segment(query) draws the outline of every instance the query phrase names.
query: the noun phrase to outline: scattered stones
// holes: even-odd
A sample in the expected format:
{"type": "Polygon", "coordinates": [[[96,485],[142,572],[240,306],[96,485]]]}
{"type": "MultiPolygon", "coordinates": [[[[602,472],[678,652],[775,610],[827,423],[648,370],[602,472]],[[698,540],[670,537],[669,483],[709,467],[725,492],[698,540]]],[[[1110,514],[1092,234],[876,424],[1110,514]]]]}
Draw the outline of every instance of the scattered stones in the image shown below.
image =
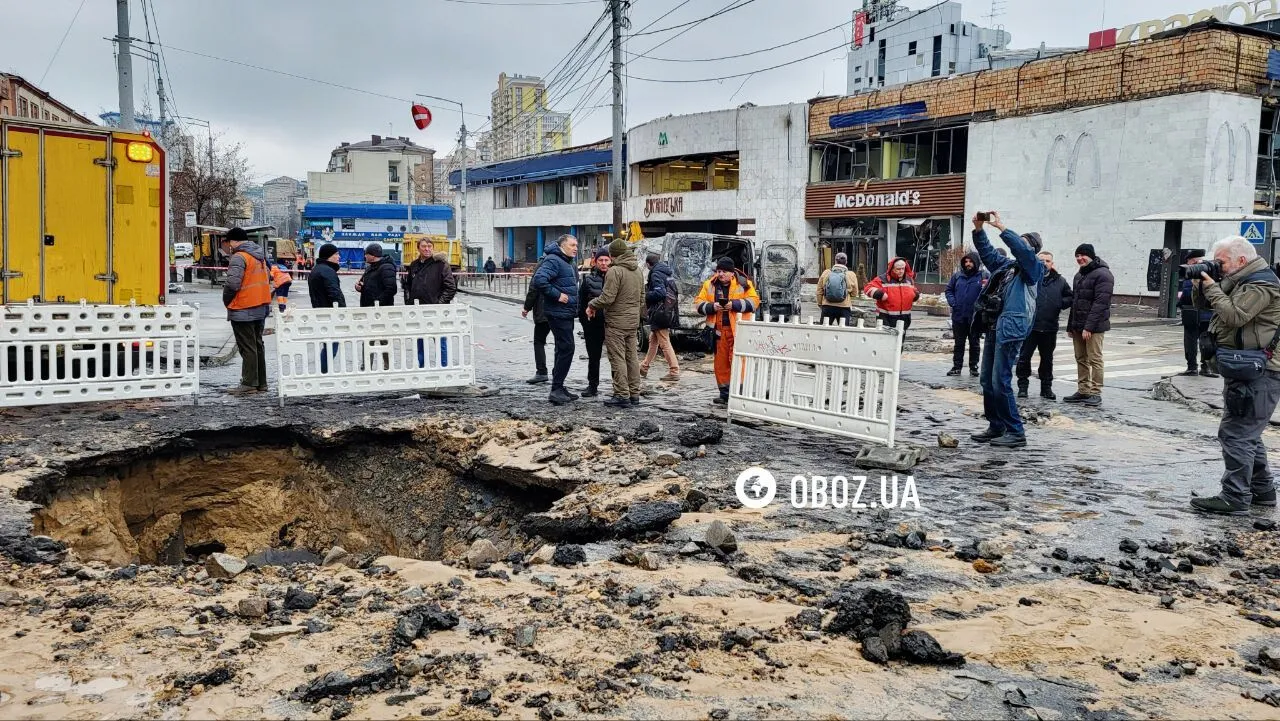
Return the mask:
{"type": "Polygon", "coordinates": [[[843,635],[862,642],[861,652],[865,659],[882,665],[893,659],[900,659],[917,663],[940,665],[960,665],[965,662],[962,655],[945,651],[930,634],[917,630],[904,633],[911,618],[910,606],[901,594],[882,589],[842,587],[824,603],[824,607],[836,609],[836,615],[825,629],[825,633],[843,635]]]}
{"type": "Polygon", "coordinates": [[[327,632],[333,629],[332,625],[314,617],[307,619],[304,625],[307,634],[317,634],[327,632]]]}
{"type": "Polygon", "coordinates": [[[1264,647],[1259,649],[1257,658],[1258,664],[1266,668],[1274,670],[1280,670],[1280,648],[1275,649],[1268,647],[1264,647]]]}
{"type": "Polygon", "coordinates": [[[655,465],[668,467],[672,467],[678,465],[682,459],[680,455],[671,451],[663,451],[652,456],[651,460],[655,465]]]}
{"type": "Polygon", "coordinates": [[[682,446],[689,447],[697,447],[701,445],[720,443],[723,435],[723,427],[721,423],[709,420],[701,420],[679,432],[677,437],[682,446]]]}
{"type": "Polygon", "coordinates": [[[478,689],[470,694],[465,703],[468,705],[482,705],[488,703],[492,697],[492,693],[487,689],[478,689]]]}
{"type": "Polygon", "coordinates": [[[284,608],[290,610],[311,610],[318,604],[319,599],[316,594],[309,592],[298,586],[291,586],[286,593],[284,601],[284,608]]]}
{"type": "Polygon", "coordinates": [[[636,427],[629,436],[633,443],[643,444],[656,442],[662,440],[662,428],[656,423],[650,420],[642,420],[636,427]]]}
{"type": "Polygon", "coordinates": [[[556,547],[552,557],[552,565],[563,567],[570,567],[587,562],[585,551],[582,546],[571,544],[564,544],[556,547]]]}
{"type": "Polygon", "coordinates": [[[1119,545],[1119,550],[1126,553],[1135,554],[1140,550],[1139,544],[1131,539],[1123,539],[1119,545]]]}
{"type": "Polygon", "coordinates": [[[907,447],[890,448],[869,445],[862,448],[854,460],[854,465],[859,468],[866,469],[880,469],[903,472],[913,469],[922,460],[922,449],[907,447]]]}
{"type": "Polygon", "coordinates": [[[662,564],[661,559],[658,555],[652,552],[646,552],[640,555],[638,566],[642,569],[649,571],[656,571],[660,569],[662,564]]]}
{"type": "Polygon", "coordinates": [[[1062,561],[1066,562],[1069,558],[1069,554],[1067,550],[1062,548],[1054,548],[1051,553],[1051,557],[1056,560],[1062,561]]]}
{"type": "Polygon", "coordinates": [[[1169,595],[1162,595],[1159,600],[1160,605],[1166,609],[1171,608],[1174,603],[1174,598],[1169,595]]]}
{"type": "Polygon", "coordinates": [[[555,553],[556,547],[552,545],[543,545],[529,558],[528,565],[543,565],[551,563],[555,553]]]}
{"type": "Polygon", "coordinates": [[[1269,519],[1261,519],[1254,521],[1253,526],[1256,530],[1263,531],[1270,531],[1275,529],[1277,525],[1276,521],[1269,519]]]}
{"type": "Polygon", "coordinates": [[[732,630],[723,632],[719,642],[719,648],[723,651],[728,651],[736,646],[740,646],[750,649],[753,643],[761,638],[761,634],[753,629],[746,627],[739,627],[732,630]]]}
{"type": "Polygon", "coordinates": [[[536,640],[537,630],[536,626],[526,625],[516,629],[514,636],[514,640],[516,648],[528,648],[533,646],[536,640]]]}
{"type": "Polygon", "coordinates": [[[738,548],[736,538],[732,531],[721,520],[714,520],[707,528],[703,542],[709,547],[727,554],[735,552],[738,548]]]}
{"type": "Polygon", "coordinates": [[[275,626],[262,629],[255,629],[250,632],[250,638],[256,641],[263,642],[269,642],[290,636],[301,635],[306,629],[300,626],[286,625],[284,626],[275,626]]]}
{"type": "Polygon", "coordinates": [[[1197,664],[1192,662],[1184,662],[1179,667],[1184,675],[1194,675],[1198,669],[1197,664]]]}
{"type": "Polygon", "coordinates": [[[619,538],[626,538],[650,531],[661,531],[667,528],[672,522],[680,517],[683,511],[682,503],[665,501],[663,502],[648,502],[632,504],[627,510],[610,528],[613,535],[619,538]]]}
{"type": "Polygon", "coordinates": [[[706,493],[697,489],[690,489],[686,494],[684,502],[684,510],[687,512],[696,512],[710,500],[706,493]]]}
{"type": "Polygon", "coordinates": [[[323,558],[322,563],[323,567],[329,567],[341,564],[350,556],[346,550],[339,546],[334,546],[328,550],[323,558]]]}
{"type": "Polygon", "coordinates": [[[788,619],[788,624],[801,629],[815,631],[820,630],[823,618],[822,612],[816,609],[804,609],[795,616],[788,619]]]}
{"type": "Polygon", "coordinates": [[[943,432],[938,434],[937,440],[939,448],[954,449],[959,447],[959,441],[955,437],[947,433],[943,432]]]}
{"type": "Polygon", "coordinates": [[[397,622],[395,636],[397,642],[403,645],[407,645],[417,638],[424,638],[434,631],[444,631],[454,629],[461,621],[455,612],[443,610],[436,602],[412,607],[403,612],[397,622]]]}
{"type": "Polygon", "coordinates": [[[695,555],[701,552],[702,548],[695,543],[689,542],[679,550],[679,554],[683,556],[690,556],[695,555]]]}
{"type": "Polygon", "coordinates": [[[1019,605],[1026,606],[1031,606],[1042,605],[1042,601],[1032,598],[1027,597],[1023,597],[1018,600],[1019,605]]]}
{"type": "Polygon", "coordinates": [[[549,574],[535,574],[530,578],[530,582],[534,585],[544,588],[548,590],[552,590],[556,588],[557,582],[555,577],[549,574]]]}
{"type": "Polygon", "coordinates": [[[724,721],[730,717],[730,710],[723,708],[717,708],[711,710],[708,714],[709,719],[713,721],[724,721]]]}
{"type": "Polygon", "coordinates": [[[243,618],[254,619],[265,617],[268,612],[268,601],[260,597],[249,597],[240,600],[237,606],[236,614],[243,618]]]}
{"type": "Polygon", "coordinates": [[[488,539],[481,539],[475,540],[465,555],[465,560],[468,567],[473,569],[480,568],[497,562],[502,558],[501,551],[488,539]]]}
{"type": "Polygon", "coordinates": [[[972,563],[975,571],[981,574],[988,574],[997,572],[1000,568],[998,566],[984,559],[980,558],[972,563]]]}
{"type": "Polygon", "coordinates": [[[225,579],[235,578],[247,568],[248,564],[244,559],[221,553],[211,553],[207,559],[204,568],[210,578],[225,579]]]}

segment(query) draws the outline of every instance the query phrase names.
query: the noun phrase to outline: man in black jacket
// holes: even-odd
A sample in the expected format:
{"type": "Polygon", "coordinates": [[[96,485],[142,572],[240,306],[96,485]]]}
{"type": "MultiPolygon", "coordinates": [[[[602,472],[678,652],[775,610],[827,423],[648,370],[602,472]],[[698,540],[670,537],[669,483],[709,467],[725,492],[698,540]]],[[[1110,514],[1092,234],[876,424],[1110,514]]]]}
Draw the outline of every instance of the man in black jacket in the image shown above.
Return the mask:
{"type": "MultiPolygon", "coordinates": [[[[340,257],[339,249],[334,244],[323,244],[317,254],[317,261],[308,278],[308,289],[312,308],[321,308],[346,307],[346,302],[338,274],[340,257]]],[[[329,373],[328,361],[331,353],[336,361],[339,348],[339,343],[321,345],[320,368],[321,373],[329,373]]]]}
{"type": "Polygon", "coordinates": [[[585,398],[598,397],[598,389],[601,359],[604,351],[605,335],[604,312],[600,312],[589,318],[586,304],[603,294],[605,276],[609,269],[612,260],[607,247],[601,247],[595,251],[591,270],[583,273],[579,289],[579,318],[588,355],[588,388],[580,395],[585,398]]]}
{"type": "Polygon", "coordinates": [[[1110,309],[1114,285],[1114,277],[1105,261],[1098,258],[1091,244],[1081,244],[1076,250],[1075,255],[1079,270],[1073,283],[1073,301],[1068,323],[1068,331],[1072,337],[1077,365],[1078,392],[1064,398],[1065,402],[1082,404],[1095,407],[1100,406],[1104,375],[1103,348],[1103,336],[1110,328],[1110,309]]]}
{"type": "Polygon", "coordinates": [[[531,385],[543,384],[549,382],[546,355],[546,342],[551,330],[545,314],[545,302],[543,296],[530,285],[525,298],[521,315],[526,319],[532,311],[534,321],[533,344],[535,367],[535,375],[525,382],[531,385]]]}
{"type": "Polygon", "coordinates": [[[543,260],[530,281],[531,288],[541,295],[544,301],[544,312],[555,342],[555,358],[552,370],[550,401],[553,405],[562,405],[577,400],[579,396],[568,391],[563,385],[572,365],[574,350],[573,324],[578,312],[578,278],[574,264],[579,242],[573,235],[562,235],[547,250],[543,260]]]}
{"type": "Polygon", "coordinates": [[[1071,307],[1073,298],[1071,289],[1065,278],[1056,270],[1052,253],[1043,251],[1037,255],[1047,270],[1038,289],[1036,312],[1031,334],[1023,344],[1017,366],[1018,388],[1018,398],[1027,398],[1031,371],[1031,360],[1033,353],[1040,352],[1040,361],[1037,374],[1041,385],[1041,397],[1048,400],[1057,400],[1052,388],[1053,376],[1053,358],[1060,326],[1060,312],[1071,307]]]}
{"type": "Polygon", "coordinates": [[[360,293],[360,307],[372,307],[376,305],[389,306],[393,305],[397,287],[397,271],[395,263],[391,258],[385,256],[382,246],[377,243],[372,243],[365,248],[366,269],[354,288],[360,293]]]}
{"type": "Polygon", "coordinates": [[[412,305],[416,302],[424,305],[447,304],[452,302],[456,294],[456,282],[445,253],[435,253],[432,241],[425,239],[418,242],[418,256],[408,268],[403,283],[405,305],[412,305]]]}

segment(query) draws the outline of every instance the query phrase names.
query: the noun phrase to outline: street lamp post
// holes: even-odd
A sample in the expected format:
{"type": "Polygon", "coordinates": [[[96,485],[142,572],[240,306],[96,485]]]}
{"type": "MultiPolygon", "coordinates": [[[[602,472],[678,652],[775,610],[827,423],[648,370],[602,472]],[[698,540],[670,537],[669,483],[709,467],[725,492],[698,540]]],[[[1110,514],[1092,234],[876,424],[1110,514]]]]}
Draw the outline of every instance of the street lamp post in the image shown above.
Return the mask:
{"type": "Polygon", "coordinates": [[[459,236],[462,247],[462,254],[465,254],[467,245],[467,162],[467,132],[464,107],[462,102],[436,96],[419,93],[418,97],[430,99],[453,104],[458,106],[461,118],[461,143],[462,161],[460,177],[461,192],[460,199],[460,225],[459,236]]]}

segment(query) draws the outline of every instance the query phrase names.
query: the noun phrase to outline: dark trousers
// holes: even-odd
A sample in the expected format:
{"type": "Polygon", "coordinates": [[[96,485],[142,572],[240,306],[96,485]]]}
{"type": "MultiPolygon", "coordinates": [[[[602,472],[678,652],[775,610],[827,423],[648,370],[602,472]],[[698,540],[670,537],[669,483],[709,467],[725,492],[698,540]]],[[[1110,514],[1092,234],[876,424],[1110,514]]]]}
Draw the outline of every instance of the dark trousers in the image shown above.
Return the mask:
{"type": "Polygon", "coordinates": [[[574,322],[572,318],[561,319],[549,318],[548,323],[555,342],[554,363],[552,375],[552,390],[564,388],[564,383],[570,370],[575,350],[574,331],[574,322]]]}
{"type": "Polygon", "coordinates": [[[267,376],[265,350],[263,336],[265,320],[256,321],[231,321],[233,332],[242,362],[241,384],[248,387],[267,388],[267,376]]]}
{"type": "Polygon", "coordinates": [[[588,388],[593,391],[598,390],[601,360],[604,352],[605,332],[604,323],[600,322],[589,322],[583,324],[584,339],[588,357],[588,388]]]}
{"type": "Polygon", "coordinates": [[[851,308],[827,306],[821,306],[821,324],[826,325],[830,324],[847,326],[851,325],[852,312],[851,308]]]}
{"type": "Polygon", "coordinates": [[[1012,375],[1022,342],[1016,341],[997,343],[995,330],[986,332],[980,375],[980,382],[983,393],[984,414],[990,425],[990,430],[1020,436],[1025,434],[1012,385],[1012,375]]]}
{"type": "Polygon", "coordinates": [[[963,367],[966,343],[968,347],[968,361],[970,369],[977,369],[980,364],[982,330],[976,319],[963,320],[959,319],[953,319],[952,328],[954,337],[953,360],[953,368],[958,369],[963,367]]]}
{"type": "Polygon", "coordinates": [[[551,331],[550,325],[546,321],[535,323],[533,339],[534,355],[536,375],[543,376],[548,375],[545,345],[548,337],[551,331]]]}
{"type": "Polygon", "coordinates": [[[896,328],[901,324],[903,338],[905,341],[905,336],[910,327],[912,320],[911,315],[899,316],[893,316],[881,313],[877,316],[885,327],[896,328]]]}
{"type": "Polygon", "coordinates": [[[1032,331],[1028,338],[1024,341],[1019,355],[1016,372],[1020,385],[1028,382],[1031,374],[1031,358],[1034,352],[1039,352],[1040,356],[1037,373],[1039,379],[1042,385],[1049,385],[1053,379],[1053,356],[1057,342],[1057,333],[1050,331],[1032,331]]]}
{"type": "Polygon", "coordinates": [[[1266,370],[1262,377],[1250,382],[1224,381],[1224,400],[1227,389],[1234,385],[1248,386],[1253,396],[1253,402],[1244,415],[1234,415],[1230,409],[1224,409],[1218,433],[1223,455],[1225,469],[1221,481],[1223,499],[1236,504],[1248,505],[1254,495],[1267,494],[1274,490],[1274,482],[1262,436],[1280,400],[1280,374],[1266,370]]]}
{"type": "Polygon", "coordinates": [[[1199,311],[1194,308],[1181,308],[1181,317],[1184,334],[1183,340],[1184,346],[1184,353],[1189,370],[1197,370],[1198,344],[1200,335],[1208,331],[1209,321],[1200,321],[1199,311]]]}

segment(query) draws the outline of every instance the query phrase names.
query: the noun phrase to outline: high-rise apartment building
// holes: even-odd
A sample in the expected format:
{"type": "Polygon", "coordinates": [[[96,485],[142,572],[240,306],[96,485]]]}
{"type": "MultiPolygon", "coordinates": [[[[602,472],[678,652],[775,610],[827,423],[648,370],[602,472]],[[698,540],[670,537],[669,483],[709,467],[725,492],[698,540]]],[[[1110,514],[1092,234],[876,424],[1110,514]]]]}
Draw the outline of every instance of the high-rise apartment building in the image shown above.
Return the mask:
{"type": "Polygon", "coordinates": [[[548,106],[546,85],[540,77],[515,75],[509,76],[504,73],[499,76],[498,87],[491,96],[491,136],[493,161],[501,161],[571,147],[571,120],[569,114],[552,111],[548,106]]]}

